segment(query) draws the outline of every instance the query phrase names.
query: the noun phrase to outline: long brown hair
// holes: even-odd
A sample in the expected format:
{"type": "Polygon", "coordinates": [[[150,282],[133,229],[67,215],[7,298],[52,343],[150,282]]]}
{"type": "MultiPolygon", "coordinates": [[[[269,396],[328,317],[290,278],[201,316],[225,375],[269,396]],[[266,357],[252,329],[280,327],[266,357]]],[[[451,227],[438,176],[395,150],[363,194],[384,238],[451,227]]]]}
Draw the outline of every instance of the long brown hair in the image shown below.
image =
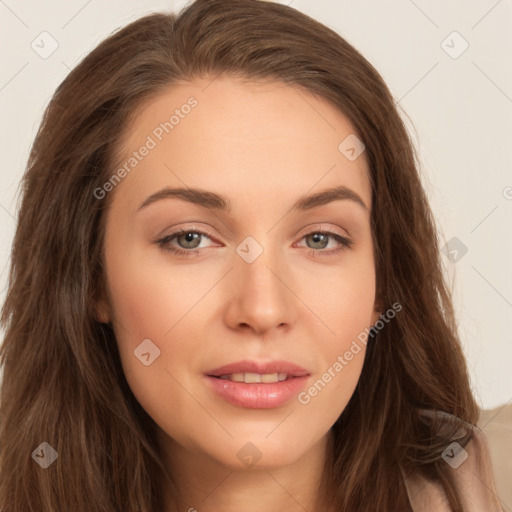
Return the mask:
{"type": "Polygon", "coordinates": [[[373,193],[371,219],[379,302],[385,306],[398,302],[404,309],[369,341],[362,373],[354,395],[333,427],[334,441],[325,472],[325,494],[334,511],[399,511],[408,502],[400,468],[419,471],[442,485],[454,510],[461,510],[461,500],[445,462],[432,456],[433,436],[417,413],[418,408],[443,411],[474,424],[478,415],[456,329],[450,294],[443,275],[434,220],[421,183],[415,151],[388,88],[374,67],[337,33],[288,6],[255,0],[198,0],[179,14],[158,13],[143,17],[107,38],[75,67],[57,89],[46,110],[31,151],[22,185],[22,199],[13,247],[8,291],[1,318],[6,334],[0,353],[3,372],[0,412],[0,509],[4,512],[49,511],[146,512],[160,510],[163,492],[158,483],[164,467],[153,434],[153,421],[136,401],[125,379],[111,326],[97,321],[94,304],[103,291],[102,257],[105,214],[112,194],[100,201],[93,192],[112,176],[115,152],[131,114],[146,101],[180,81],[227,74],[253,79],[276,80],[323,97],[347,117],[365,145],[373,193]],[[30,455],[45,441],[58,453],[58,461],[42,471],[30,455]]]}

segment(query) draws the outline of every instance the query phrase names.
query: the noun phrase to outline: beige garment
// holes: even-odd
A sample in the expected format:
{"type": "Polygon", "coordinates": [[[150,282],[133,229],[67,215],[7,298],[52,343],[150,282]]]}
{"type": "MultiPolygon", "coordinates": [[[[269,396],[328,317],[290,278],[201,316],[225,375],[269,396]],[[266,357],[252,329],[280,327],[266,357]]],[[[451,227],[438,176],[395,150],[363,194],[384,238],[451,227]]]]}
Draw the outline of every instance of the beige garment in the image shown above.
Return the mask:
{"type": "Polygon", "coordinates": [[[485,435],[489,446],[493,468],[494,478],[497,492],[501,502],[504,512],[512,512],[512,400],[507,403],[489,410],[482,410],[478,421],[478,425],[485,435]]]}
{"type": "MultiPolygon", "coordinates": [[[[422,417],[431,424],[435,432],[449,440],[439,456],[448,466],[459,488],[465,512],[503,512],[494,484],[490,454],[485,435],[479,428],[463,421],[450,414],[436,411],[420,410],[422,417]]],[[[404,476],[411,506],[414,512],[451,512],[447,500],[441,487],[419,475],[414,475],[407,478],[404,476]]]]}

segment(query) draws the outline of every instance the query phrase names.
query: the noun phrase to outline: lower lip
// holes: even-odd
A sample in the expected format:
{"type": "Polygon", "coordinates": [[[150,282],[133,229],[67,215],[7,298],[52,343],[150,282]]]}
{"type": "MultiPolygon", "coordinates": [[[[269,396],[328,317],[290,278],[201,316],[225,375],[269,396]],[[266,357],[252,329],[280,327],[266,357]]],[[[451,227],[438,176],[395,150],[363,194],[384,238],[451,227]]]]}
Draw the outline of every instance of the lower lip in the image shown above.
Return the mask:
{"type": "Polygon", "coordinates": [[[279,407],[285,404],[295,397],[305,385],[308,376],[295,377],[282,381],[274,383],[256,383],[250,384],[242,382],[233,382],[229,380],[214,377],[210,376],[206,376],[208,382],[215,392],[223,398],[236,406],[253,409],[266,409],[279,407]]]}

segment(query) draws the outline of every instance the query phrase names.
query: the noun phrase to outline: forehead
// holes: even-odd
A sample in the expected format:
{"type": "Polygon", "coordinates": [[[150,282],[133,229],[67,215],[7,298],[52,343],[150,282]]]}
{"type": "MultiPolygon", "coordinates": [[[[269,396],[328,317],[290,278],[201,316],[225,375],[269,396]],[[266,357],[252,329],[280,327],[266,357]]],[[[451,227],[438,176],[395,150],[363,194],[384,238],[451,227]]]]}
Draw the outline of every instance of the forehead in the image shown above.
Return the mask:
{"type": "Polygon", "coordinates": [[[130,195],[139,197],[154,192],[156,188],[177,185],[216,190],[230,196],[266,188],[269,196],[274,192],[286,190],[294,197],[301,195],[314,188],[324,188],[341,184],[354,189],[370,208],[371,192],[365,154],[352,161],[338,148],[341,142],[354,135],[354,128],[345,116],[327,100],[302,89],[278,82],[262,81],[249,81],[234,77],[225,76],[177,84],[143,103],[127,123],[116,157],[116,168],[135,158],[132,154],[144,146],[151,147],[135,164],[123,181],[130,182],[128,188],[124,182],[115,189],[125,188],[130,195]]]}

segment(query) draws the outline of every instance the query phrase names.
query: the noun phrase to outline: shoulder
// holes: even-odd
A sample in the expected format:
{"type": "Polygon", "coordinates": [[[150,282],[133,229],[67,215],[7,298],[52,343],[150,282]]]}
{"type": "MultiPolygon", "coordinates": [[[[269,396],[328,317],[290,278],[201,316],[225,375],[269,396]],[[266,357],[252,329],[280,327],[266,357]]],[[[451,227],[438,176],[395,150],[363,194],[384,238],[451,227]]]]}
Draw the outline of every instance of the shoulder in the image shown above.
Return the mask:
{"type": "Polygon", "coordinates": [[[404,478],[411,507],[413,512],[452,512],[449,507],[446,497],[443,490],[440,485],[429,480],[417,473],[414,473],[406,478],[404,478]]]}
{"type": "MultiPolygon", "coordinates": [[[[446,464],[445,467],[459,491],[463,505],[464,512],[494,511],[498,512],[502,511],[495,489],[490,454],[485,435],[477,426],[470,424],[455,416],[441,411],[418,409],[422,419],[432,430],[432,436],[438,440],[442,440],[442,444],[433,443],[437,448],[433,449],[432,460],[439,464],[446,464]]],[[[441,485],[428,479],[417,471],[404,475],[404,479],[413,512],[451,512],[445,493],[441,485]]]]}

